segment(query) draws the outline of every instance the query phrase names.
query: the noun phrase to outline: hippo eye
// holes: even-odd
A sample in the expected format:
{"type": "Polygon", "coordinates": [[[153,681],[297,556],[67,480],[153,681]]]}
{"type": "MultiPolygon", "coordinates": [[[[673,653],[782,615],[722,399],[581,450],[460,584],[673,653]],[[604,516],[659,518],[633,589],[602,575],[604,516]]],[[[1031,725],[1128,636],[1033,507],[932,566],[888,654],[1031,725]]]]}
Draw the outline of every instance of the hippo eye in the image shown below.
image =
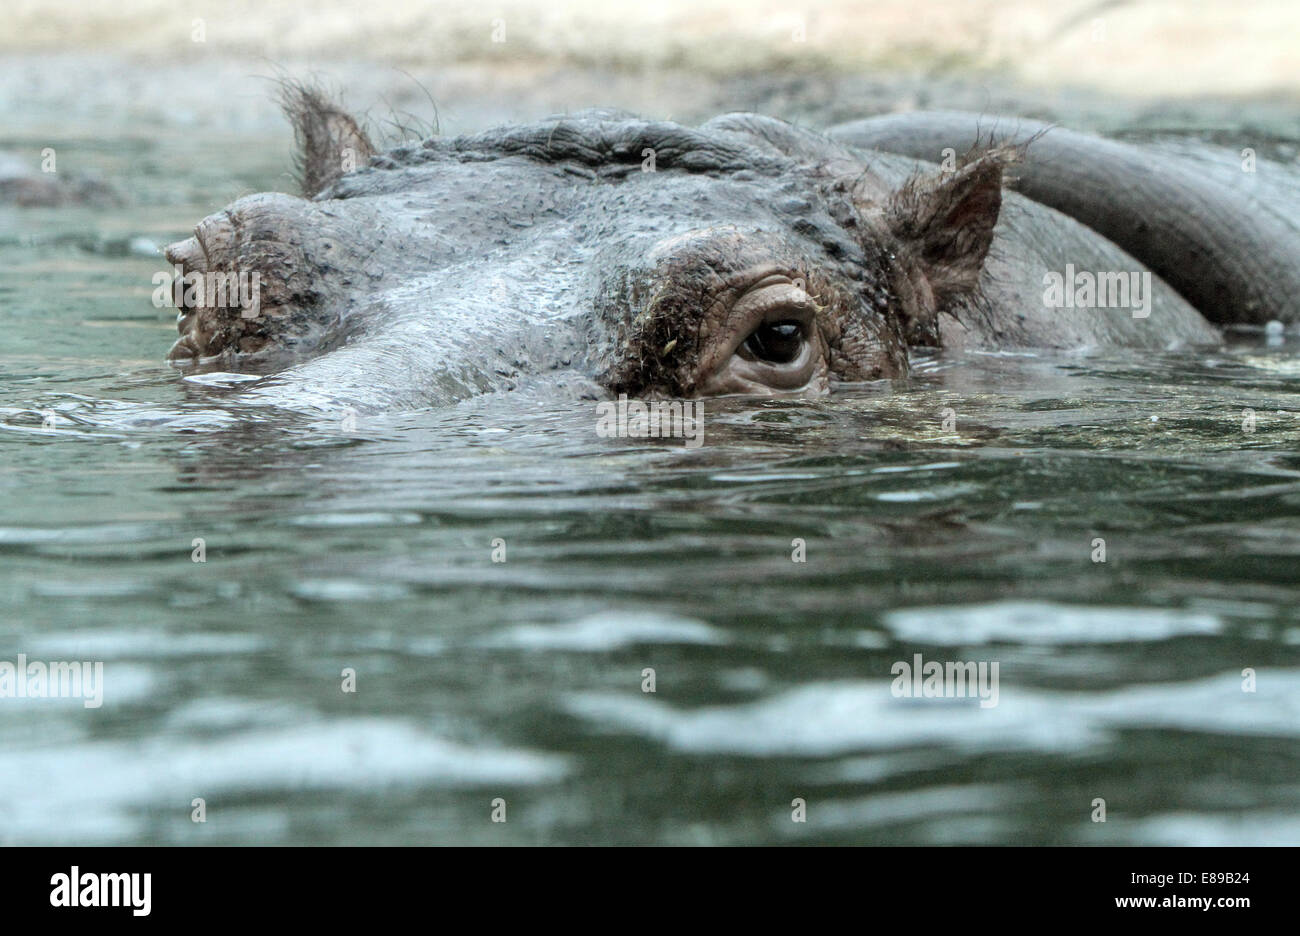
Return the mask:
{"type": "Polygon", "coordinates": [[[744,342],[744,347],[758,360],[775,364],[786,364],[794,360],[801,353],[803,342],[803,324],[794,320],[782,320],[775,322],[765,322],[753,331],[744,342]]]}
{"type": "Polygon", "coordinates": [[[818,321],[819,307],[793,276],[784,272],[763,270],[751,285],[723,311],[726,316],[713,323],[715,329],[700,343],[704,351],[696,362],[700,374],[695,383],[697,395],[768,394],[804,391],[816,392],[828,389],[827,366],[829,355],[818,321]]]}

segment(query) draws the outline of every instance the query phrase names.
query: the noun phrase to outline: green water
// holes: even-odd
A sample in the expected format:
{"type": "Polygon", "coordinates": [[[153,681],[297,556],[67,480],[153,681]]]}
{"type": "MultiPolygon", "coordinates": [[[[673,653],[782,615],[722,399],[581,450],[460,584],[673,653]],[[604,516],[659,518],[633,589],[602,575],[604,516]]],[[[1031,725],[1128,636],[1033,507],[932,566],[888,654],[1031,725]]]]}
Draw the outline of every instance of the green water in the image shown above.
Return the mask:
{"type": "MultiPolygon", "coordinates": [[[[241,408],[233,392],[184,380],[161,362],[174,333],[170,312],[151,306],[152,245],[187,236],[191,223],[245,191],[282,187],[283,151],[193,142],[53,140],[120,183],[132,201],[123,209],[0,210],[0,659],[102,661],[103,706],[89,710],[80,700],[0,699],[0,841],[11,843],[1293,843],[1300,838],[1300,587],[1300,363],[1297,340],[1238,335],[1223,352],[1133,356],[976,355],[920,361],[911,381],[842,392],[824,401],[706,402],[705,443],[597,438],[592,404],[483,401],[451,410],[361,419],[354,430],[241,408]],[[895,697],[890,668],[918,654],[925,660],[999,663],[998,703],[895,697]],[[206,823],[190,821],[195,797],[205,800],[206,823]]],[[[50,140],[9,136],[3,148],[40,147],[50,140]]]]}

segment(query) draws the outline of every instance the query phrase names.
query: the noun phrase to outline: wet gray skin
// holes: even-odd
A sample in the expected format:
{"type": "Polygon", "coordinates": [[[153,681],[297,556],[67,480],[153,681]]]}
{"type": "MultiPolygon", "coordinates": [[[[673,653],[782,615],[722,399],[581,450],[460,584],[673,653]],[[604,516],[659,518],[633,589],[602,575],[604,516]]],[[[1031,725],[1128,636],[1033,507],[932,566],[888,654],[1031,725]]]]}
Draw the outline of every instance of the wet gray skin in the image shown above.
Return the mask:
{"type": "Polygon", "coordinates": [[[752,114],[723,115],[696,129],[606,112],[591,112],[449,140],[432,140],[377,155],[353,121],[308,92],[292,101],[308,198],[269,193],[244,198],[198,224],[195,237],[168,247],[167,257],[187,272],[256,272],[261,278],[260,306],[251,318],[236,305],[183,309],[171,360],[182,365],[272,374],[243,392],[245,399],[312,411],[370,411],[447,404],[480,394],[538,389],[583,395],[825,394],[835,385],[905,376],[909,347],[1060,348],[1123,346],[1157,349],[1218,341],[1216,327],[1159,276],[1152,278],[1149,317],[1135,318],[1131,308],[1047,308],[1043,275],[1055,270],[1138,272],[1149,268],[1089,227],[1003,187],[1009,174],[1032,164],[1033,141],[972,152],[954,170],[867,149],[752,114]],[[358,156],[369,165],[342,175],[358,156]]]}
{"type": "MultiPolygon", "coordinates": [[[[1033,120],[948,111],[896,114],[833,127],[829,135],[850,145],[925,158],[944,151],[963,152],[982,146],[1014,146],[1025,152],[1009,184],[1029,198],[1067,213],[1138,257],[1215,322],[1262,324],[1271,320],[1294,322],[1300,312],[1300,175],[1293,166],[1268,159],[1255,146],[1219,147],[1181,141],[1139,146],[1072,131],[1033,120]]],[[[1242,133],[1238,139],[1255,143],[1254,134],[1242,133]]]]}

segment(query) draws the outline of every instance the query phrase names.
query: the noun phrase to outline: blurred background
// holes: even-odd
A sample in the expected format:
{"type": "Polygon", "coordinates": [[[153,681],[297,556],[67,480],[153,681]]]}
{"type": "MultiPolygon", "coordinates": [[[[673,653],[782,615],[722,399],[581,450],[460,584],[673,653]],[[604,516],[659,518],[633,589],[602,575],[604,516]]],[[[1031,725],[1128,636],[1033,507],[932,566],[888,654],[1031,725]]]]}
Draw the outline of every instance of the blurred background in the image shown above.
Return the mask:
{"type": "Polygon", "coordinates": [[[1300,91],[1297,51],[1300,6],[1288,0],[926,0],[890,0],[764,3],[747,0],[661,0],[653,3],[515,2],[462,3],[437,0],[337,0],[202,2],[180,6],[168,0],[9,1],[0,8],[0,99],[10,122],[136,122],[140,131],[179,124],[253,130],[277,118],[263,77],[283,70],[300,77],[312,73],[345,92],[351,105],[386,119],[394,109],[433,123],[432,96],[444,131],[458,133],[502,120],[528,119],[589,105],[615,105],[653,116],[695,121],[729,109],[754,109],[818,125],[878,111],[927,106],[1007,107],[1106,126],[1132,119],[1159,99],[1166,118],[1226,119],[1247,98],[1252,106],[1294,104],[1300,91]]]}

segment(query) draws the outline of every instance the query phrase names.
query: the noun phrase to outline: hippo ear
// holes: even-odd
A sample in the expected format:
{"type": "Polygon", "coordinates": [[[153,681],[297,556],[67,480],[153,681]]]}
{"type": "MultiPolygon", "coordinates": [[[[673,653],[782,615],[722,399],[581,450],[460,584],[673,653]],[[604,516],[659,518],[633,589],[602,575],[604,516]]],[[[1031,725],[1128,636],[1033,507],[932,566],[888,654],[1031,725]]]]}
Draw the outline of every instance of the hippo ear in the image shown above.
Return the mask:
{"type": "Polygon", "coordinates": [[[893,234],[913,251],[938,299],[974,289],[990,247],[1001,207],[1004,168],[1016,158],[1012,150],[992,150],[958,169],[914,178],[892,195],[887,210],[887,222],[893,234]]]}
{"type": "Polygon", "coordinates": [[[296,145],[295,166],[303,197],[311,198],[348,172],[365,165],[377,151],[365,132],[353,117],[330,101],[326,94],[317,88],[285,80],[280,84],[280,105],[293,125],[296,145]]]}

